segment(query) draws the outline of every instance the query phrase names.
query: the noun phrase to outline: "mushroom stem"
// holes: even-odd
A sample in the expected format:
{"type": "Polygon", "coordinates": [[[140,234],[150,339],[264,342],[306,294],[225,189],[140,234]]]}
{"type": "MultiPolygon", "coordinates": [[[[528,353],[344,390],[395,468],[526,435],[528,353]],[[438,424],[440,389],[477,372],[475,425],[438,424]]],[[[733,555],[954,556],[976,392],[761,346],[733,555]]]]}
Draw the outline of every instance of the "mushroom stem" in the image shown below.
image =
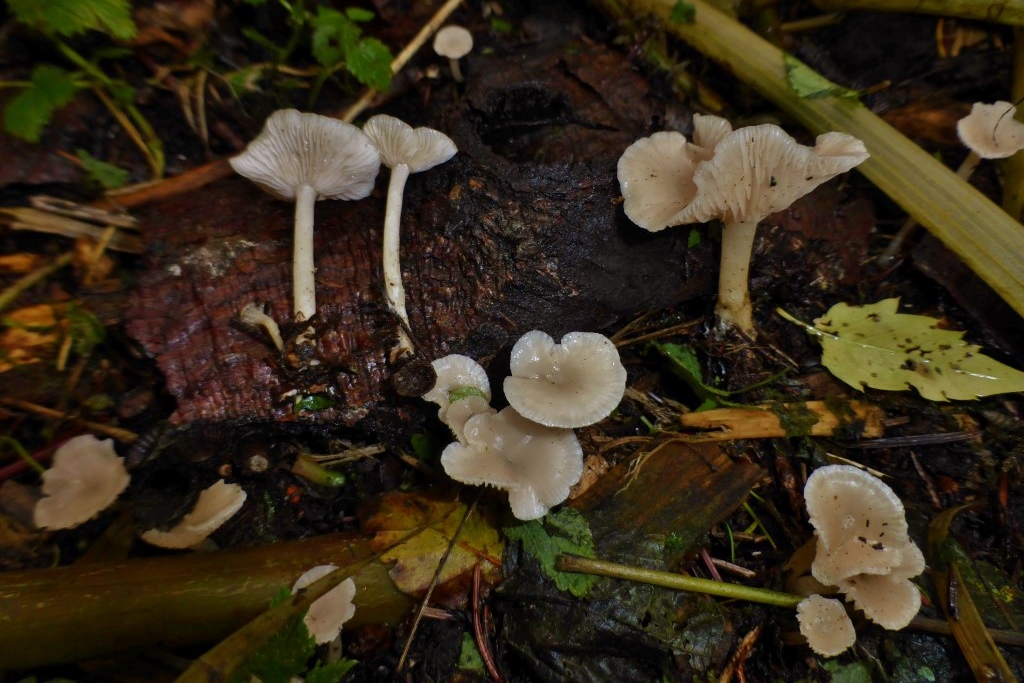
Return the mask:
{"type": "Polygon", "coordinates": [[[757,221],[742,221],[726,224],[723,230],[720,264],[718,299],[715,311],[719,330],[734,327],[752,339],[756,334],[752,318],[752,309],[748,285],[749,267],[757,221]]]}
{"type": "Polygon", "coordinates": [[[314,207],[318,192],[311,185],[302,185],[297,190],[295,200],[295,220],[293,258],[293,313],[295,321],[299,322],[310,319],[316,312],[313,224],[314,207]]]}
{"type": "Polygon", "coordinates": [[[386,295],[389,306],[405,325],[399,330],[399,340],[392,352],[393,359],[413,352],[413,345],[405,330],[410,325],[405,306],[405,295],[400,266],[400,222],[403,203],[404,187],[410,173],[410,167],[406,164],[396,164],[391,170],[389,183],[383,234],[383,271],[386,295]]]}
{"type": "Polygon", "coordinates": [[[456,82],[461,83],[465,80],[464,79],[459,63],[459,60],[455,58],[450,58],[449,60],[451,73],[453,78],[456,82]]]}

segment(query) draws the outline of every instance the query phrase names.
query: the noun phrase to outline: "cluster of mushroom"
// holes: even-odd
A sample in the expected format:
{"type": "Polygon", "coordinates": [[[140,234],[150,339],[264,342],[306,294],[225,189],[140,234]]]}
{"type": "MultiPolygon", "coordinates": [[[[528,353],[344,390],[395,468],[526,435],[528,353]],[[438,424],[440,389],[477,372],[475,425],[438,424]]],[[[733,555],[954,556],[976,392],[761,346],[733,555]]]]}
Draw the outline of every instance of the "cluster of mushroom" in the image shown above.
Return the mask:
{"type": "MultiPolygon", "coordinates": [[[[427,128],[414,128],[394,117],[380,114],[369,119],[363,129],[329,117],[288,109],[275,112],[269,117],[262,132],[249,144],[244,152],[229,161],[235,171],[251,180],[274,197],[295,202],[295,226],[293,252],[293,314],[295,323],[310,321],[316,313],[313,219],[314,202],[321,199],[359,200],[372,192],[382,162],[391,169],[383,234],[383,271],[388,305],[400,321],[399,340],[391,356],[396,359],[412,352],[413,346],[407,331],[409,324],[399,262],[399,229],[404,187],[409,174],[424,171],[449,160],[458,151],[452,140],[438,131],[427,128]]],[[[242,322],[263,327],[280,352],[284,344],[277,323],[255,304],[249,304],[241,312],[242,322]]],[[[312,343],[316,331],[308,326],[299,337],[302,343],[312,343]]]]}
{"type": "Polygon", "coordinates": [[[691,143],[679,132],[660,132],[632,143],[619,159],[617,171],[628,219],[647,231],[659,231],[667,227],[719,219],[724,222],[716,314],[721,329],[734,327],[750,337],[755,336],[748,286],[748,271],[757,222],[783,209],[824,182],[855,167],[869,157],[861,140],[835,131],[818,136],[814,148],[801,145],[776,125],[766,124],[735,129],[721,117],[694,115],[694,135],[691,143]]]}
{"type": "Polygon", "coordinates": [[[558,344],[543,331],[531,331],[519,338],[511,352],[511,375],[503,381],[504,394],[510,405],[498,412],[490,406],[491,392],[486,372],[475,360],[455,353],[432,362],[437,378],[434,388],[422,397],[439,405],[439,418],[450,428],[457,440],[446,447],[440,460],[449,477],[470,485],[486,485],[507,490],[513,515],[520,520],[538,519],[567,498],[571,487],[579,481],[583,471],[583,451],[573,429],[593,424],[610,414],[625,393],[626,373],[614,344],[601,334],[584,332],[567,333],[558,344]]]}
{"type": "MultiPolygon", "coordinates": [[[[811,568],[812,576],[824,587],[834,587],[863,612],[867,618],[890,630],[902,629],[908,625],[920,608],[920,597],[917,587],[909,580],[924,571],[925,561],[922,552],[909,537],[903,504],[892,490],[879,479],[858,468],[844,465],[831,465],[817,469],[808,479],[804,493],[808,514],[816,535],[816,552],[811,568]]],[[[813,651],[824,656],[835,656],[852,646],[856,638],[853,624],[841,601],[812,594],[797,606],[800,629],[813,651]]]]}
{"type": "MultiPolygon", "coordinates": [[[[42,474],[42,496],[33,510],[34,524],[41,529],[65,529],[80,526],[111,506],[128,486],[131,478],[121,457],[117,455],[111,439],[101,440],[90,433],[69,439],[55,451],[51,467],[42,474]]],[[[173,528],[166,530],[152,529],[142,532],[141,538],[148,543],[166,548],[181,549],[198,546],[237,512],[246,500],[246,493],[238,486],[220,480],[200,493],[195,506],[173,528]]]]}

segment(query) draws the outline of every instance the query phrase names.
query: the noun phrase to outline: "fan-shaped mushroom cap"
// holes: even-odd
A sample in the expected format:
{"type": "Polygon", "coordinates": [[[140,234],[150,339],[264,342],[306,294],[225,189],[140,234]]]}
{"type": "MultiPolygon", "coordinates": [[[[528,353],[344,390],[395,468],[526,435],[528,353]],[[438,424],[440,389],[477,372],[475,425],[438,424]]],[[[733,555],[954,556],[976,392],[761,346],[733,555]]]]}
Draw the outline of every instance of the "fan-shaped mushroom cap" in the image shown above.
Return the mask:
{"type": "Polygon", "coordinates": [[[236,172],[250,179],[268,193],[280,199],[294,199],[298,188],[309,185],[317,192],[318,198],[354,200],[367,197],[373,189],[380,164],[380,155],[372,142],[358,127],[329,117],[287,109],[274,112],[267,120],[263,130],[241,154],[229,160],[236,172]]]}
{"type": "Polygon", "coordinates": [[[510,404],[524,417],[547,426],[569,428],[590,425],[606,417],[619,404],[625,389],[626,373],[614,344],[606,337],[597,333],[575,332],[566,334],[559,345],[543,331],[531,331],[522,336],[513,347],[511,354],[511,376],[504,380],[504,392],[510,404]]]}
{"type": "Polygon", "coordinates": [[[459,442],[465,444],[465,425],[472,416],[488,413],[493,415],[496,411],[483,396],[471,395],[452,402],[442,420],[450,429],[459,442]]]}
{"type": "Polygon", "coordinates": [[[61,529],[74,527],[83,524],[111,505],[128,485],[130,477],[125,468],[123,458],[116,455],[112,439],[100,440],[93,435],[87,434],[71,438],[56,450],[51,467],[42,474],[42,491],[44,495],[37,503],[34,509],[34,524],[40,528],[61,529]]]}
{"type": "Polygon", "coordinates": [[[697,188],[693,181],[696,165],[700,161],[695,150],[680,132],[658,132],[648,137],[639,139],[629,146],[618,160],[617,173],[623,198],[624,212],[631,221],[643,229],[654,232],[675,225],[674,217],[687,206],[697,192],[697,188]]]}
{"type": "Polygon", "coordinates": [[[824,597],[820,595],[812,595],[797,604],[797,618],[801,634],[805,637],[809,646],[815,653],[827,657],[837,656],[853,645],[856,640],[856,633],[852,622],[841,601],[824,597]]]}
{"type": "Polygon", "coordinates": [[[673,225],[703,222],[718,218],[727,223],[742,222],[756,222],[791,205],[794,201],[839,174],[847,171],[869,158],[861,140],[842,133],[827,133],[819,136],[813,149],[800,144],[779,127],[770,123],[737,129],[724,136],[714,148],[714,157],[698,165],[692,179],[696,192],[691,202],[671,219],[673,225]]]}
{"type": "Polygon", "coordinates": [[[147,542],[160,547],[175,549],[189,548],[199,544],[235,514],[243,506],[247,493],[238,484],[229,484],[221,479],[200,493],[195,505],[174,527],[166,531],[151,529],[143,532],[140,537],[147,542]]]}
{"type": "MultiPolygon", "coordinates": [[[[343,624],[354,616],[355,608],[353,602],[356,592],[356,587],[352,578],[348,578],[313,602],[304,617],[304,625],[317,644],[324,644],[332,641],[338,636],[343,624]]],[[[338,568],[334,565],[319,565],[308,570],[296,581],[292,588],[292,594],[297,593],[338,568]]]]}
{"type": "Polygon", "coordinates": [[[988,159],[1005,158],[1011,156],[1024,147],[1024,124],[1015,119],[1016,106],[1008,102],[998,101],[992,104],[974,103],[970,114],[958,121],[957,130],[960,140],[976,154],[982,158],[988,159]]]}
{"type": "Polygon", "coordinates": [[[473,37],[469,30],[461,26],[449,25],[439,30],[435,35],[433,42],[433,49],[438,55],[451,59],[459,59],[469,53],[473,47],[473,37]]]}
{"type": "Polygon", "coordinates": [[[384,164],[390,168],[403,164],[409,167],[411,174],[427,170],[452,158],[457,152],[457,147],[449,137],[439,131],[425,127],[413,128],[401,120],[391,116],[382,114],[371,117],[364,126],[363,130],[377,148],[384,164]]]}
{"type": "Polygon", "coordinates": [[[458,481],[473,485],[486,485],[507,490],[513,514],[517,519],[526,520],[542,517],[549,508],[567,499],[571,487],[580,480],[583,470],[583,450],[572,430],[546,427],[524,418],[510,406],[495,414],[486,413],[473,416],[465,424],[465,444],[453,443],[446,447],[441,458],[442,465],[449,476],[458,481]]]}
{"type": "Polygon", "coordinates": [[[845,465],[831,465],[816,469],[808,479],[804,493],[809,518],[818,536],[818,550],[812,568],[812,574],[823,583],[834,586],[837,581],[860,573],[885,574],[902,562],[902,550],[909,542],[904,507],[894,492],[879,479],[858,468],[845,465]]]}
{"type": "Polygon", "coordinates": [[[693,119],[694,129],[693,144],[701,160],[705,160],[711,158],[718,143],[734,130],[728,119],[716,116],[694,114],[693,119]]]}
{"type": "Polygon", "coordinates": [[[451,354],[431,361],[437,379],[432,389],[422,396],[423,399],[435,403],[439,406],[438,418],[447,424],[446,413],[452,401],[452,392],[465,389],[475,389],[488,403],[491,398],[491,391],[487,374],[483,367],[472,358],[459,354],[451,354]]]}

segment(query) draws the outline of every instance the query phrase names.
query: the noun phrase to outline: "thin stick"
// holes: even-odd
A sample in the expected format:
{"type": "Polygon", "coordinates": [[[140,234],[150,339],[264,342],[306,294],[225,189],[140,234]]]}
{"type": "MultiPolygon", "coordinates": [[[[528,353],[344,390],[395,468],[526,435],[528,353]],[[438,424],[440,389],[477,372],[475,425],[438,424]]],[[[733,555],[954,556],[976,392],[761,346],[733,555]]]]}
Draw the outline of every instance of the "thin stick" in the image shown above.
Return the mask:
{"type": "Polygon", "coordinates": [[[4,397],[0,397],[0,405],[6,406],[22,410],[42,416],[55,419],[68,420],[84,427],[89,430],[118,440],[124,443],[131,443],[138,439],[138,435],[128,430],[78,418],[60,411],[18,399],[4,397]]]}
{"type": "Polygon", "coordinates": [[[474,565],[472,581],[472,598],[473,632],[476,644],[486,669],[492,680],[497,683],[501,683],[502,679],[491,654],[482,620],[482,609],[480,603],[480,592],[481,576],[480,563],[478,562],[474,565]]]}
{"type": "Polygon", "coordinates": [[[73,252],[68,252],[58,257],[55,261],[32,272],[22,277],[0,294],[0,311],[4,310],[26,291],[38,283],[48,278],[57,271],[71,263],[73,256],[73,252]]]}
{"type": "MultiPolygon", "coordinates": [[[[393,60],[391,64],[392,73],[397,74],[451,15],[463,0],[448,0],[422,28],[419,32],[393,60]]],[[[356,119],[370,104],[378,91],[369,87],[356,102],[347,109],[340,117],[342,121],[350,123],[356,119]]]]}
{"type": "Polygon", "coordinates": [[[794,608],[804,597],[771,590],[681,575],[674,573],[624,565],[597,559],[586,558],[568,554],[563,554],[558,557],[557,566],[560,571],[582,573],[636,581],[678,590],[693,592],[781,607],[794,608]]]}
{"type": "Polygon", "coordinates": [[[458,536],[475,509],[482,493],[478,492],[472,503],[468,506],[463,518],[454,532],[449,544],[441,558],[415,616],[406,642],[395,670],[396,676],[403,670],[417,630],[443,569],[456,543],[458,536]]]}

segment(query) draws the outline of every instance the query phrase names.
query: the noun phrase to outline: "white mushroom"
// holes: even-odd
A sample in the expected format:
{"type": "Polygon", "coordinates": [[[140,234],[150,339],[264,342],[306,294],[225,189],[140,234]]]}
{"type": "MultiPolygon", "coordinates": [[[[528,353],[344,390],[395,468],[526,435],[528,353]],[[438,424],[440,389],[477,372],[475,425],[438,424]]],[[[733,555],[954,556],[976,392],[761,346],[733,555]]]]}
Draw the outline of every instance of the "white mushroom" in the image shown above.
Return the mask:
{"type": "Polygon", "coordinates": [[[167,531],[152,529],[142,532],[141,538],[150,544],[165,548],[180,549],[194,547],[202,542],[236,513],[242,506],[246,499],[246,492],[236,484],[228,484],[223,480],[219,480],[201,492],[192,510],[183,517],[174,527],[167,531]]]}
{"type": "Polygon", "coordinates": [[[439,30],[435,35],[433,42],[433,50],[440,56],[448,58],[453,78],[457,82],[463,82],[463,77],[458,60],[468,54],[473,49],[473,36],[464,26],[450,25],[439,30]]]}
{"type": "Polygon", "coordinates": [[[957,122],[957,131],[961,142],[970,149],[972,154],[980,158],[991,159],[1006,158],[1024,148],[1024,124],[1015,119],[1016,107],[1008,101],[998,101],[992,104],[977,102],[972,105],[971,113],[957,122]]]}
{"type": "Polygon", "coordinates": [[[627,215],[643,229],[656,231],[668,226],[720,219],[724,222],[717,312],[720,328],[734,327],[751,337],[755,334],[748,288],[748,271],[754,236],[759,220],[781,210],[822,183],[866,160],[868,156],[862,142],[848,135],[833,132],[819,136],[813,149],[799,144],[778,126],[766,124],[729,131],[728,122],[695,115],[696,142],[689,146],[679,134],[658,135],[636,141],[621,156],[617,170],[627,215]],[[671,215],[672,208],[682,207],[671,215]]]}
{"type": "Polygon", "coordinates": [[[486,485],[507,490],[512,511],[516,519],[527,520],[542,517],[551,507],[565,501],[572,486],[578,482],[583,473],[583,450],[572,430],[546,427],[524,418],[510,406],[495,414],[486,413],[473,416],[464,424],[465,443],[451,443],[442,453],[441,462],[448,475],[458,481],[473,485],[486,485]]]}
{"type": "MultiPolygon", "coordinates": [[[[305,627],[318,645],[332,642],[339,634],[343,624],[354,616],[355,608],[353,601],[357,589],[352,578],[347,578],[312,603],[304,618],[305,627]]],[[[338,568],[334,565],[320,565],[304,572],[292,587],[292,594],[297,593],[338,568]]]]}
{"type": "Polygon", "coordinates": [[[456,154],[457,149],[453,141],[441,132],[425,127],[413,128],[399,119],[386,115],[377,115],[368,120],[363,129],[377,148],[384,164],[391,169],[383,235],[383,269],[386,297],[390,308],[400,319],[404,327],[399,330],[399,341],[392,353],[394,359],[414,351],[406,330],[410,326],[405,305],[405,295],[400,266],[400,225],[404,188],[409,174],[424,171],[447,161],[456,154]]]}
{"type": "Polygon", "coordinates": [[[921,602],[919,590],[909,579],[922,573],[925,568],[924,556],[914,542],[910,542],[902,549],[903,561],[888,574],[859,574],[837,582],[839,589],[871,620],[887,629],[894,630],[905,628],[919,611],[921,602]]]}
{"type": "Polygon", "coordinates": [[[852,622],[842,602],[835,599],[826,598],[820,595],[811,595],[800,602],[797,606],[797,618],[801,634],[805,637],[809,646],[815,653],[827,657],[837,656],[853,645],[856,640],[856,633],[852,622]]]}
{"type": "Polygon", "coordinates": [[[123,458],[116,455],[112,439],[100,440],[90,433],[69,439],[55,451],[51,467],[42,474],[42,491],[44,495],[36,504],[33,515],[35,525],[40,528],[63,529],[78,526],[91,519],[112,504],[129,484],[130,476],[126,471],[123,458]]]}
{"type": "Polygon", "coordinates": [[[484,368],[472,358],[459,354],[451,354],[434,360],[431,364],[436,376],[435,383],[431,390],[421,397],[425,400],[436,403],[439,407],[438,418],[447,424],[445,415],[452,401],[452,393],[456,393],[455,401],[473,395],[481,396],[488,403],[491,398],[491,391],[487,374],[484,368]]]}
{"type": "Polygon", "coordinates": [[[531,331],[522,336],[513,347],[511,354],[511,376],[504,380],[504,392],[510,404],[524,417],[547,426],[568,428],[587,426],[605,418],[620,402],[625,390],[626,373],[614,344],[607,338],[597,333],[575,332],[564,335],[559,345],[543,331],[531,331]]]}
{"type": "Polygon", "coordinates": [[[319,199],[363,199],[371,193],[380,165],[380,157],[375,147],[359,128],[329,117],[287,109],[274,112],[268,119],[261,134],[250,143],[244,152],[229,160],[235,171],[251,180],[268,193],[280,199],[295,200],[295,227],[293,261],[293,312],[296,321],[309,320],[316,312],[313,225],[314,204],[319,199]]]}
{"type": "Polygon", "coordinates": [[[255,302],[251,302],[243,307],[239,313],[239,319],[244,323],[256,327],[263,327],[267,333],[278,352],[283,350],[284,345],[279,326],[276,321],[267,314],[262,306],[258,306],[255,302]]]}

